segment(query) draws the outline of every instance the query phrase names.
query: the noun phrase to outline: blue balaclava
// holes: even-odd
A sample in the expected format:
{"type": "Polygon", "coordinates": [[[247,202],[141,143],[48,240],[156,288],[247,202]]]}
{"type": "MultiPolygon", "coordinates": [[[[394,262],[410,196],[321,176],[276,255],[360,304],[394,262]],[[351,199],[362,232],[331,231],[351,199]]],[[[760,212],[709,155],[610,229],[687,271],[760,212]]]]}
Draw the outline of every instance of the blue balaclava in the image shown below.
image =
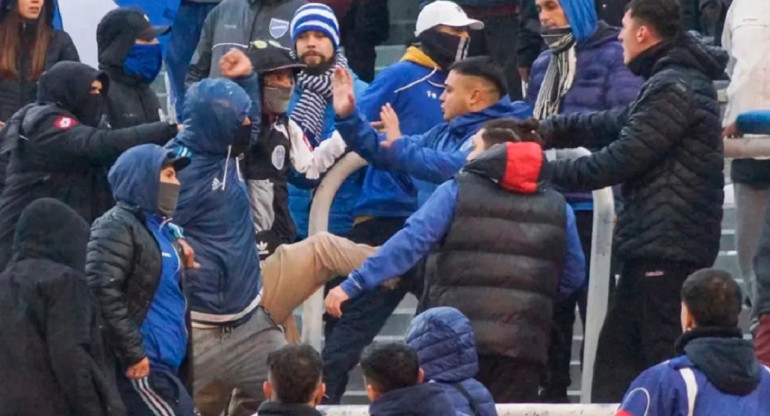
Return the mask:
{"type": "Polygon", "coordinates": [[[559,0],[560,4],[564,11],[576,41],[579,42],[589,39],[597,29],[598,19],[595,8],[594,0],[559,0]]]}
{"type": "Polygon", "coordinates": [[[162,66],[162,51],[160,43],[154,44],[134,44],[126,56],[123,62],[123,70],[126,74],[138,76],[144,83],[151,83],[158,75],[162,66]]]}

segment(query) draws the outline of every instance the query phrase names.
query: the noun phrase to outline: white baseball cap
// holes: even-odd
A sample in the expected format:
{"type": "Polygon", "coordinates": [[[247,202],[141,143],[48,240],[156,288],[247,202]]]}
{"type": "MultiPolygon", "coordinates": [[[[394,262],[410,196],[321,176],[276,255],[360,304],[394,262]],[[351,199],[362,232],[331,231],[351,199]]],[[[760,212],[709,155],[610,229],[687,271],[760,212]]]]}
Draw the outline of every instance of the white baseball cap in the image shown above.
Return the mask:
{"type": "Polygon", "coordinates": [[[469,18],[460,6],[453,2],[444,0],[438,0],[425,6],[419,14],[417,20],[416,25],[415,36],[419,36],[423,32],[439,25],[455,27],[468,27],[472,30],[481,30],[485,27],[481,21],[469,18]]]}

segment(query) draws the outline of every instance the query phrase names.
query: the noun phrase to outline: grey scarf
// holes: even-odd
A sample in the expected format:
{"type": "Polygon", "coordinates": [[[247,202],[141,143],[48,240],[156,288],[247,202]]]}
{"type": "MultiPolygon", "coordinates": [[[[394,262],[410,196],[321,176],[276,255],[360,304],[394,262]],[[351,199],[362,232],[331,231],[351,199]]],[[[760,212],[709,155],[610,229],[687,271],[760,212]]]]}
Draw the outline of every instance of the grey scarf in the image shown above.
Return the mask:
{"type": "Polygon", "coordinates": [[[551,59],[537,97],[534,107],[534,118],[541,120],[553,115],[558,114],[562,99],[571,87],[574,80],[576,69],[576,59],[575,40],[570,27],[552,29],[545,29],[541,34],[551,51],[551,59]]]}

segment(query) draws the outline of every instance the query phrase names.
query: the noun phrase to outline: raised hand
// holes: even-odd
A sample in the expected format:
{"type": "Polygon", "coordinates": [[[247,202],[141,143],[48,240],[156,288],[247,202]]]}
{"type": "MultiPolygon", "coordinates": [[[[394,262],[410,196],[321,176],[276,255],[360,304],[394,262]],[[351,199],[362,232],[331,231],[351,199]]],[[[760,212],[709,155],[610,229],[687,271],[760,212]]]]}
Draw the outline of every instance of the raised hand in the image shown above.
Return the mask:
{"type": "Polygon", "coordinates": [[[381,146],[388,148],[397,140],[401,139],[403,135],[400,130],[400,125],[398,117],[391,105],[388,103],[382,107],[380,115],[386,137],[386,141],[381,143],[381,146]]]}
{"type": "Polygon", "coordinates": [[[354,86],[353,79],[348,69],[337,66],[334,70],[333,79],[333,105],[336,115],[341,118],[349,117],[353,112],[355,108],[354,86]]]}
{"type": "Polygon", "coordinates": [[[219,66],[222,76],[230,79],[242,77],[250,75],[253,71],[253,69],[251,61],[241,49],[233,48],[224,55],[219,62],[219,66]]]}

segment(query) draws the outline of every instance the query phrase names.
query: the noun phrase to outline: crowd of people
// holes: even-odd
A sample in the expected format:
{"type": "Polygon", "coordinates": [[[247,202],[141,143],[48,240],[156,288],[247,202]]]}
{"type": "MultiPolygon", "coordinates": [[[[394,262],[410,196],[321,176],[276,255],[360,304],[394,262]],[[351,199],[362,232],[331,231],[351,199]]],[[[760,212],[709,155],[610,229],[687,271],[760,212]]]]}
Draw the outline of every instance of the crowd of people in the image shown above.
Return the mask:
{"type": "Polygon", "coordinates": [[[353,368],[361,365],[371,415],[495,416],[495,403],[567,403],[575,311],[585,320],[593,222],[592,191],[613,186],[617,200],[611,302],[599,339],[591,397],[594,403],[620,403],[618,416],[770,414],[770,322],[770,160],[733,160],[741,288],[729,273],[712,268],[719,250],[725,184],[723,140],[770,132],[770,60],[756,48],[770,48],[770,9],[751,1],[627,0],[425,1],[421,3],[412,41],[400,61],[374,75],[374,46],[383,41],[384,0],[309,2],[302,0],[182,0],[173,26],[155,26],[139,7],[111,10],[95,27],[99,69],[81,63],[70,37],[52,26],[56,0],[0,0],[0,278],[0,376],[7,382],[0,386],[0,415],[319,415],[318,404],[340,404],[353,368]],[[370,165],[345,179],[332,203],[329,231],[308,236],[308,218],[314,190],[328,170],[349,151],[359,154],[370,165]],[[294,312],[314,291],[326,287],[323,351],[301,344],[294,312]],[[409,292],[420,302],[403,343],[372,343],[395,309],[409,292]],[[171,99],[168,118],[151,86],[165,62],[171,99]],[[754,341],[744,340],[738,318],[744,305],[750,306],[754,341]],[[727,111],[722,114],[713,81],[729,78],[727,111]],[[592,153],[572,160],[555,154],[579,146],[592,153]],[[170,36],[165,58],[159,39],[170,36]]]}

